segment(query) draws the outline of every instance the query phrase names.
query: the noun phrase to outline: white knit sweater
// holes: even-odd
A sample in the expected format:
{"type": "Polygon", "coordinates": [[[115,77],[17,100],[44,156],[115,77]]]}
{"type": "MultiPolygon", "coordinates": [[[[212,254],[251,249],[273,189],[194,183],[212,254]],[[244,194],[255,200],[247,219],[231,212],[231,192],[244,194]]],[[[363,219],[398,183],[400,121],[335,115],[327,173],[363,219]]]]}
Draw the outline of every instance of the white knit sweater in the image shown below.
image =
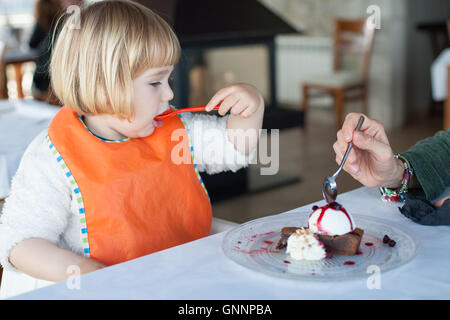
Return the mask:
{"type": "MultiPolygon", "coordinates": [[[[29,146],[24,154],[17,172],[12,181],[11,192],[4,205],[0,226],[0,262],[5,271],[2,282],[0,296],[4,297],[23,292],[45,285],[45,282],[31,284],[30,280],[37,280],[28,276],[29,281],[21,280],[22,288],[18,288],[17,272],[22,273],[9,263],[8,259],[11,248],[21,241],[30,238],[40,238],[45,239],[60,247],[82,255],[81,229],[76,202],[72,194],[72,188],[49,148],[45,138],[46,130],[38,135],[29,146]],[[15,283],[9,283],[8,278],[16,277],[15,283]],[[26,282],[28,287],[24,288],[26,282]]],[[[230,170],[234,172],[241,168],[246,167],[255,155],[256,148],[247,156],[240,153],[229,140],[225,129],[228,116],[220,117],[213,115],[186,113],[182,115],[193,150],[194,160],[197,164],[197,170],[211,174],[230,170]],[[213,140],[210,134],[204,134],[206,130],[212,130],[216,133],[213,140]]]]}

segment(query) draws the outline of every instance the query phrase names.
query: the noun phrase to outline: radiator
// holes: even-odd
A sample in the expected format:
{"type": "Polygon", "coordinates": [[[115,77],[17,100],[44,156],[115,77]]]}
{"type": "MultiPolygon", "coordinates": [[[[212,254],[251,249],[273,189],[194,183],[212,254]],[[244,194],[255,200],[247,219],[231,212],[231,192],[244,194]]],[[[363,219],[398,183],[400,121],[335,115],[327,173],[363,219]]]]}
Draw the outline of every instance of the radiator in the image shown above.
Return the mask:
{"type": "MultiPolygon", "coordinates": [[[[276,38],[276,56],[277,88],[278,102],[283,105],[294,108],[298,108],[302,100],[301,85],[311,75],[331,73],[332,69],[332,38],[319,37],[283,35],[276,38]]],[[[330,106],[330,99],[326,97],[319,97],[310,102],[315,105],[330,106]]]]}

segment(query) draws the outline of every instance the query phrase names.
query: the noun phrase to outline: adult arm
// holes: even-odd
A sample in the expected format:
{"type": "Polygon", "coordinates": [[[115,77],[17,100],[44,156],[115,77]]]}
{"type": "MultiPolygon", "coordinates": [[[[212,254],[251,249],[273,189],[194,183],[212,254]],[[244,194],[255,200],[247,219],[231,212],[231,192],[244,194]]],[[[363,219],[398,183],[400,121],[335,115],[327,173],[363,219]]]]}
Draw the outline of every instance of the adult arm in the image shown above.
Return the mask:
{"type": "MultiPolygon", "coordinates": [[[[383,126],[380,122],[366,117],[362,127],[360,131],[355,131],[356,124],[361,114],[351,113],[346,118],[342,128],[337,134],[337,140],[333,146],[336,153],[336,162],[340,163],[349,142],[353,142],[353,147],[344,166],[344,170],[350,174],[357,180],[367,187],[385,187],[396,188],[401,185],[404,170],[401,160],[394,158],[393,152],[383,126]]],[[[439,196],[450,183],[450,165],[450,131],[439,131],[435,136],[422,140],[402,155],[409,160],[415,173],[410,181],[409,188],[422,188],[426,195],[427,199],[432,200],[439,196]]]]}
{"type": "Polygon", "coordinates": [[[407,158],[414,170],[414,175],[424,192],[427,199],[430,200],[437,198],[444,192],[446,186],[450,186],[450,129],[444,131],[440,131],[433,136],[425,139],[418,142],[407,151],[401,154],[406,158],[407,158]]]}

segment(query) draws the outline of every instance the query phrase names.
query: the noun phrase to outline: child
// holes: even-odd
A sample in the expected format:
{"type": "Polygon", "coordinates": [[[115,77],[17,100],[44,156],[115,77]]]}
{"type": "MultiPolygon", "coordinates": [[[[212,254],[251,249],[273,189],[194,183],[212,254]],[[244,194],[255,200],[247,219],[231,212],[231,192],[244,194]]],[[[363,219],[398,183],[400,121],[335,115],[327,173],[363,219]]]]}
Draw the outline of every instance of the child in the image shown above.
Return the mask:
{"type": "Polygon", "coordinates": [[[68,270],[76,266],[82,274],[203,237],[209,234],[212,216],[210,200],[197,171],[215,172],[238,169],[247,165],[254,154],[259,135],[249,135],[248,145],[238,143],[246,132],[253,130],[258,132],[262,125],[264,106],[261,94],[252,86],[243,84],[232,85],[217,92],[206,106],[208,111],[220,103],[219,114],[223,116],[185,113],[160,122],[154,120],[155,116],[166,111],[173,96],[168,80],[181,53],[177,37],[166,23],[149,9],[134,2],[121,0],[97,2],[82,9],[79,15],[72,15],[62,24],[53,49],[50,67],[52,86],[57,96],[65,105],[54,118],[46,131],[37,136],[25,152],[4,207],[0,232],[0,261],[5,271],[2,288],[14,286],[8,280],[10,272],[19,270],[35,279],[50,281],[60,281],[69,277],[68,270]],[[216,159],[214,163],[203,164],[194,162],[177,164],[172,151],[181,142],[171,139],[175,130],[184,132],[184,142],[193,159],[209,153],[216,159]],[[194,123],[201,123],[203,128],[221,129],[220,141],[209,141],[206,136],[193,136],[194,123]],[[224,156],[234,154],[235,162],[229,163],[216,158],[220,153],[224,156]],[[226,129],[242,129],[238,135],[232,135],[226,129]],[[224,151],[215,152],[218,145],[224,146],[224,151]]]}

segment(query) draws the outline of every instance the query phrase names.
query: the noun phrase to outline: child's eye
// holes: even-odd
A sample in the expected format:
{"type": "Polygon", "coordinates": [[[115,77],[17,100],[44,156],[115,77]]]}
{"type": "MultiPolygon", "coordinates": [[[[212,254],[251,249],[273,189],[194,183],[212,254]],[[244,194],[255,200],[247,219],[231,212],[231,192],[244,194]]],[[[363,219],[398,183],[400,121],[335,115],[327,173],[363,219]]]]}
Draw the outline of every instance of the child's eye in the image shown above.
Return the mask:
{"type": "Polygon", "coordinates": [[[152,83],[149,84],[155,87],[162,84],[160,83],[162,82],[154,82],[152,83]]]}

